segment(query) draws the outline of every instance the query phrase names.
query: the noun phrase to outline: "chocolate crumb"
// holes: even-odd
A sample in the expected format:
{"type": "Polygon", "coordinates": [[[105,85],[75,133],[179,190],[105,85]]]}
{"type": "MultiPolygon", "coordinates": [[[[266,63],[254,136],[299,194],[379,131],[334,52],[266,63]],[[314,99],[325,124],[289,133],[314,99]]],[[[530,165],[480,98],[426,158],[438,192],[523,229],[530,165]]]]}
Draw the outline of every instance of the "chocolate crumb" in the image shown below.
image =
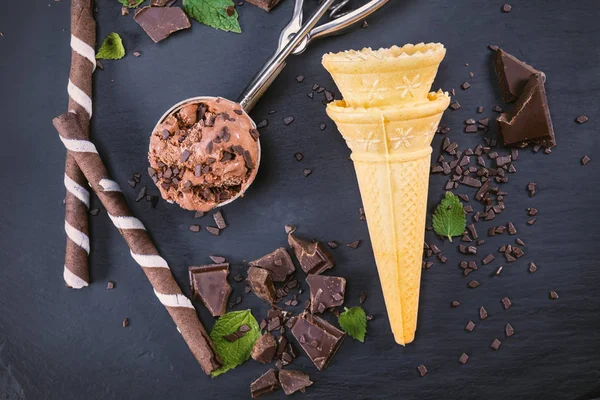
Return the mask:
{"type": "Polygon", "coordinates": [[[92,209],[89,211],[90,215],[95,216],[97,216],[99,214],[100,210],[96,208],[94,209],[92,209]]]}
{"type": "Polygon", "coordinates": [[[367,297],[367,296],[366,292],[361,292],[359,296],[359,304],[363,304],[365,301],[367,297]]]}
{"type": "Polygon", "coordinates": [[[529,272],[531,273],[535,273],[537,271],[537,267],[535,263],[534,262],[530,262],[528,269],[529,272]]]}
{"type": "Polygon", "coordinates": [[[326,129],[327,125],[326,123],[322,122],[321,122],[319,126],[321,131],[324,131],[326,129]]]}
{"type": "Polygon", "coordinates": [[[112,281],[108,281],[107,284],[106,290],[107,288],[107,290],[111,290],[115,288],[115,283],[112,281]]]}
{"type": "Polygon", "coordinates": [[[312,170],[307,168],[303,170],[303,174],[306,178],[307,177],[312,174],[312,170]]]}
{"type": "Polygon", "coordinates": [[[283,121],[285,125],[289,125],[294,122],[294,117],[292,116],[288,116],[283,119],[283,121]]]}
{"type": "Polygon", "coordinates": [[[586,115],[581,115],[576,118],[576,122],[580,124],[586,123],[589,119],[586,115]]]}
{"type": "Polygon", "coordinates": [[[300,152],[298,152],[294,154],[294,159],[295,157],[296,161],[302,161],[304,157],[304,155],[300,152]]]}
{"type": "Polygon", "coordinates": [[[502,12],[507,13],[511,12],[512,6],[506,3],[505,3],[502,8],[502,12]]]}
{"type": "Polygon", "coordinates": [[[512,304],[509,298],[507,297],[503,297],[501,301],[505,310],[508,310],[511,306],[512,304]]]}
{"type": "Polygon", "coordinates": [[[459,358],[459,363],[463,364],[463,365],[467,363],[469,358],[467,354],[463,352],[459,358]]]}
{"type": "Polygon", "coordinates": [[[481,285],[480,284],[478,281],[474,280],[473,280],[469,282],[467,286],[470,288],[476,288],[481,285]]]}
{"type": "Polygon", "coordinates": [[[338,243],[335,241],[330,241],[327,243],[330,248],[335,249],[338,247],[338,243]]]}
{"type": "Polygon", "coordinates": [[[498,350],[501,344],[501,343],[496,337],[496,340],[495,338],[490,346],[490,347],[495,350],[498,350]]]}
{"type": "Polygon", "coordinates": [[[258,129],[268,126],[268,121],[269,120],[265,119],[261,121],[256,125],[258,129]]]}
{"type": "Polygon", "coordinates": [[[305,78],[303,75],[299,75],[296,77],[296,81],[299,83],[303,82],[305,78]]]}
{"type": "Polygon", "coordinates": [[[129,326],[129,318],[125,318],[122,322],[122,327],[125,328],[129,326]]]}
{"type": "Polygon", "coordinates": [[[559,296],[556,291],[550,291],[549,294],[550,299],[553,299],[554,300],[559,298],[559,296]]]}
{"type": "Polygon", "coordinates": [[[461,85],[461,89],[465,90],[469,89],[471,85],[467,82],[465,82],[461,85]]]}
{"type": "Polygon", "coordinates": [[[452,307],[455,308],[459,306],[460,306],[460,302],[458,301],[452,301],[451,304],[452,307]]]}
{"type": "Polygon", "coordinates": [[[427,368],[422,364],[418,366],[417,369],[421,377],[423,377],[427,375],[427,368]]]}
{"type": "Polygon", "coordinates": [[[581,159],[581,163],[582,165],[586,165],[590,162],[590,158],[586,155],[584,155],[581,159]]]}
{"type": "Polygon", "coordinates": [[[199,232],[201,229],[200,225],[194,224],[189,226],[189,230],[192,232],[199,232]]]}
{"type": "Polygon", "coordinates": [[[460,109],[461,106],[460,105],[458,102],[455,101],[453,102],[448,106],[453,110],[456,110],[460,109]]]}

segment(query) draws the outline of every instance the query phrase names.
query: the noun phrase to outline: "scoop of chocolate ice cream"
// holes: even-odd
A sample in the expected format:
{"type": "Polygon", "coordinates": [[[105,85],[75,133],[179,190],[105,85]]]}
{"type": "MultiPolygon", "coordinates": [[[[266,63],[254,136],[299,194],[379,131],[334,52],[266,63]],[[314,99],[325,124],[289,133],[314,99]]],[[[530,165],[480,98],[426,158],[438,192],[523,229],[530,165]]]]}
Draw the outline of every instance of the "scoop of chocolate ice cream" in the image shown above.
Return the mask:
{"type": "Polygon", "coordinates": [[[255,178],[259,162],[259,153],[258,132],[253,122],[240,105],[222,98],[202,98],[202,100],[193,101],[176,109],[157,125],[150,139],[149,154],[150,167],[149,172],[165,200],[179,204],[184,209],[207,212],[224,202],[242,194],[255,178]]]}

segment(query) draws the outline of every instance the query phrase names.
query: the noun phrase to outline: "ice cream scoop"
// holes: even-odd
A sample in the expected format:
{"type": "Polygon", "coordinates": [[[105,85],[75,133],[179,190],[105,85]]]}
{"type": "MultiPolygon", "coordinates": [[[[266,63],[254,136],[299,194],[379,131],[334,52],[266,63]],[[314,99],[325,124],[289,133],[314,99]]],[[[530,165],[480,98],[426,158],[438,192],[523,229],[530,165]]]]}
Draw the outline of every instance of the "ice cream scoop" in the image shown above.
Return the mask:
{"type": "Polygon", "coordinates": [[[150,166],[149,172],[165,200],[175,202],[186,209],[206,212],[216,207],[225,205],[242,196],[255,179],[261,157],[261,149],[256,126],[248,114],[258,100],[286,65],[285,60],[291,54],[301,54],[311,40],[333,34],[364,18],[389,0],[372,0],[361,7],[335,20],[314,28],[319,21],[336,0],[324,0],[306,22],[302,21],[303,0],[296,0],[292,19],[281,33],[277,50],[254,77],[236,102],[216,97],[206,96],[188,98],[172,106],[159,120],[153,130],[150,142],[149,156],[150,166]],[[210,119],[215,114],[215,120],[207,119],[207,114],[197,112],[206,106],[210,119]]]}

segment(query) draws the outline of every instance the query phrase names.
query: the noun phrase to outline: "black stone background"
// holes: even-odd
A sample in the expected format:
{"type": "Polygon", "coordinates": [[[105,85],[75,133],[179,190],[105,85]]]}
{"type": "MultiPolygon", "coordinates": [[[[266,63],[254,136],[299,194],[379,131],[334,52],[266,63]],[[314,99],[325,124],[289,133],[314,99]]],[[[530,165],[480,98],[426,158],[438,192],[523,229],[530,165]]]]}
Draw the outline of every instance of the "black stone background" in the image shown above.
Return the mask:
{"type": "MultiPolygon", "coordinates": [[[[297,224],[301,234],[344,243],[359,239],[363,242],[356,251],[341,245],[334,253],[339,265],[330,273],[348,277],[347,306],[357,305],[362,290],[370,294],[363,307],[374,316],[364,345],[348,338],[327,370],[318,373],[304,354],[292,365],[311,374],[315,384],[300,399],[588,399],[600,397],[600,301],[598,184],[598,104],[600,45],[597,1],[514,0],[511,14],[501,13],[502,0],[393,0],[369,20],[370,27],[312,44],[303,55],[290,58],[289,64],[251,114],[258,122],[275,110],[262,134],[263,158],[258,178],[245,198],[223,209],[230,226],[219,237],[187,231],[194,215],[162,201],[154,210],[147,201],[133,202],[138,191],[125,184],[133,172],[145,172],[148,137],[158,117],[174,103],[192,95],[220,95],[234,100],[276,46],[279,31],[292,13],[292,0],[286,0],[269,15],[249,4],[239,8],[243,35],[224,33],[198,24],[155,45],[130,17],[120,17],[120,6],[113,0],[97,1],[98,41],[113,31],[121,34],[129,54],[122,60],[104,62],[105,70],[95,73],[93,139],[137,215],[146,225],[187,294],[187,266],[207,263],[209,254],[222,254],[234,262],[233,272],[244,270],[241,261],[254,259],[286,243],[283,224],[297,224]],[[507,191],[506,210],[492,224],[514,221],[528,254],[505,268],[500,277],[489,276],[503,261],[499,253],[495,262],[464,278],[457,266],[462,257],[454,244],[441,242],[429,231],[426,239],[439,244],[450,260],[423,273],[417,341],[403,348],[394,343],[387,320],[366,226],[359,218],[360,197],[347,146],[325,113],[320,94],[312,101],[306,96],[314,82],[333,89],[333,81],[320,64],[322,53],[366,46],[378,47],[421,41],[442,41],[448,49],[433,88],[455,89],[461,110],[446,112],[442,124],[453,128],[448,136],[465,148],[482,142],[481,134],[463,134],[463,120],[472,117],[497,117],[490,109],[500,101],[486,45],[496,44],[544,71],[558,144],[551,155],[524,150],[515,165],[518,170],[503,187],[507,191]],[[539,208],[538,223],[526,227],[526,207],[539,208]],[[531,181],[538,182],[537,196],[528,198],[525,187],[531,181]],[[505,341],[504,324],[511,322],[517,334],[505,341]],[[430,374],[420,379],[415,367],[425,363],[430,374]],[[491,317],[480,323],[478,308],[484,305],[491,317]],[[589,115],[589,123],[580,126],[573,121],[580,114],[589,115]],[[514,305],[505,312],[499,299],[509,296],[514,305]],[[497,353],[488,347],[496,336],[503,342],[497,353]],[[464,367],[456,361],[463,351],[471,356],[464,367]],[[470,319],[478,325],[471,334],[462,329],[470,319]],[[471,277],[482,282],[478,289],[466,289],[471,277]],[[540,268],[532,276],[526,271],[531,260],[540,268]],[[584,168],[579,161],[585,153],[593,160],[584,168]],[[290,114],[297,119],[287,127],[281,120],[290,114]],[[466,92],[458,88],[465,79],[473,86],[466,92]],[[556,290],[561,298],[549,301],[548,291],[556,290]],[[292,155],[299,150],[306,156],[300,163],[292,155]],[[448,303],[459,299],[461,306],[453,310],[448,303]],[[474,114],[478,105],[486,107],[483,115],[474,114]],[[306,76],[304,83],[295,83],[298,73],[306,76]],[[320,121],[328,124],[326,131],[319,131],[320,121]],[[314,170],[306,179],[303,168],[314,170]]],[[[205,377],[104,211],[91,219],[91,287],[78,291],[65,289],[62,277],[65,236],[63,232],[63,149],[50,119],[66,110],[69,60],[69,1],[0,1],[0,105],[2,125],[0,172],[0,391],[3,399],[249,399],[249,383],[268,368],[251,361],[216,380],[205,377]],[[115,291],[105,290],[108,279],[117,282],[115,291]],[[120,325],[125,316],[132,322],[126,330],[120,325]]],[[[428,206],[431,211],[442,195],[446,177],[432,176],[428,206]]],[[[475,261],[515,238],[507,236],[486,240],[475,261]]],[[[251,308],[260,318],[268,307],[250,294],[237,309],[251,308]]],[[[199,304],[201,321],[210,329],[214,321],[199,304]]],[[[435,158],[444,137],[437,135],[433,144],[435,158]]],[[[142,182],[157,194],[145,173],[142,182]]],[[[204,227],[212,222],[209,215],[198,222],[204,227]]],[[[477,225],[484,238],[488,222],[477,225]]],[[[457,191],[472,195],[474,191],[463,187],[457,191]]],[[[284,398],[282,391],[267,398],[284,398]]]]}

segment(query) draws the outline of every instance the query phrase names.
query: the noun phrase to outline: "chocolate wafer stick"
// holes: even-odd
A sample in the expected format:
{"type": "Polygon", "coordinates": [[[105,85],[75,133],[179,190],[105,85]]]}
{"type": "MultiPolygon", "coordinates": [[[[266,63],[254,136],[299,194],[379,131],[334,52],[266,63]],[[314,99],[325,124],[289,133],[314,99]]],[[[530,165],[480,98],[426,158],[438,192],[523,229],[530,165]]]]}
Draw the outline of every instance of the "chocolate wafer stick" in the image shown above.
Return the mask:
{"type": "Polygon", "coordinates": [[[153,287],[155,294],[168,311],[187,344],[206,374],[209,374],[220,367],[221,361],[209,336],[202,325],[190,300],[184,295],[174,279],[167,263],[160,255],[142,222],[133,216],[118,184],[110,178],[104,164],[92,142],[88,140],[81,121],[75,113],[69,112],[54,119],[53,123],[57,130],[64,145],[71,153],[84,174],[90,185],[101,201],[113,223],[118,229],[129,246],[132,257],[142,268],[153,287]]]}
{"type": "MultiPolygon", "coordinates": [[[[65,230],[67,237],[65,262],[63,275],[66,283],[70,287],[78,289],[89,285],[88,256],[90,250],[88,224],[89,193],[87,189],[87,182],[71,153],[67,152],[65,169],[64,184],[66,189],[65,206],[65,230]]],[[[94,49],[95,45],[96,27],[92,12],[92,0],[72,0],[71,7],[71,67],[68,85],[69,101],[69,110],[74,110],[82,121],[81,125],[87,138],[89,132],[89,120],[92,115],[92,75],[96,65],[94,49]]]]}

